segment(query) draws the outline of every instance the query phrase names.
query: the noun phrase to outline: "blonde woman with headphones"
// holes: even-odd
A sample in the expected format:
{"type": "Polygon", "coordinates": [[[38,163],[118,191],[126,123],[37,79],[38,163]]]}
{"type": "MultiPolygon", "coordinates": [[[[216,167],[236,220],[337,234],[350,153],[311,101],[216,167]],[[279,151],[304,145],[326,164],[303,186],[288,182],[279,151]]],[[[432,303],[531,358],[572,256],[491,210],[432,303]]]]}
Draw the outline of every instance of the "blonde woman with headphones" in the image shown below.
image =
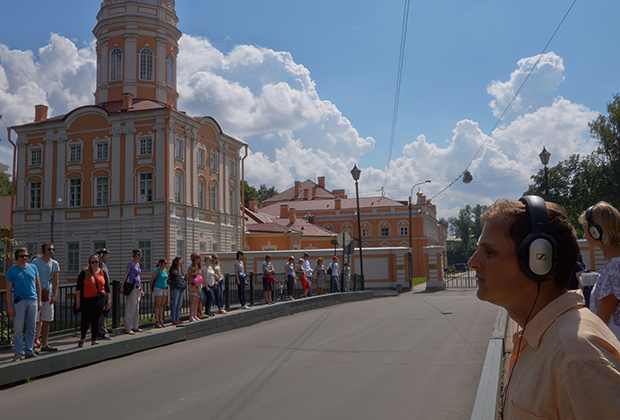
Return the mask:
{"type": "Polygon", "coordinates": [[[602,201],[590,207],[580,215],[579,220],[584,230],[584,236],[590,246],[601,249],[607,262],[600,270],[600,274],[593,288],[590,300],[590,307],[610,328],[620,340],[620,212],[608,203],[602,201]]]}

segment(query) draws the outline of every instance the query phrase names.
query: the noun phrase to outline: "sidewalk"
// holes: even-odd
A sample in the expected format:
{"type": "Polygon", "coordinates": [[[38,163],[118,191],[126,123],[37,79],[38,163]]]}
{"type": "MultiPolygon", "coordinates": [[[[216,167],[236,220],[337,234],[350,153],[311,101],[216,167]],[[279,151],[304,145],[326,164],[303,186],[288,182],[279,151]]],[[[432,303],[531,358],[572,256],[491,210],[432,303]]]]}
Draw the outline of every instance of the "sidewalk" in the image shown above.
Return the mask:
{"type": "Polygon", "coordinates": [[[53,374],[99,362],[182,341],[194,339],[234,329],[248,326],[268,320],[318,308],[344,303],[370,299],[384,295],[397,296],[397,292],[366,291],[324,295],[269,305],[255,306],[250,310],[233,310],[227,314],[219,315],[198,321],[176,326],[169,325],[165,328],[140,327],[145,331],[131,335],[122,333],[113,335],[111,340],[99,340],[99,344],[94,346],[90,345],[90,331],[83,348],[78,348],[79,334],[50,338],[50,344],[59,350],[55,352],[41,352],[37,358],[12,362],[13,353],[11,349],[6,349],[0,352],[0,387],[16,384],[26,380],[53,374]]]}

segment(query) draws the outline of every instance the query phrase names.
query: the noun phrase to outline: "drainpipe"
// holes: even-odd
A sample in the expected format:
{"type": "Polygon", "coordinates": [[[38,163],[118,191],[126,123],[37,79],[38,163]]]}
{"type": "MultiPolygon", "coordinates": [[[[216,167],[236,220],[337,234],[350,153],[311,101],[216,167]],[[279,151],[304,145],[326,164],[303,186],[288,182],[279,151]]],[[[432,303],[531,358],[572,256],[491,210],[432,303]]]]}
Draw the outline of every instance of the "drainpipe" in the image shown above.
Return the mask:
{"type": "MultiPolygon", "coordinates": [[[[172,107],[168,106],[167,113],[167,117],[165,125],[165,132],[164,139],[166,146],[164,149],[164,179],[165,217],[166,234],[165,235],[165,249],[168,250],[170,249],[170,237],[171,233],[170,226],[170,217],[168,193],[169,189],[168,181],[170,177],[168,176],[169,172],[169,161],[168,157],[169,145],[169,126],[171,123],[171,115],[172,107]]],[[[186,258],[183,255],[182,258],[186,258]]]]}
{"type": "Polygon", "coordinates": [[[14,212],[16,192],[17,185],[15,181],[16,181],[16,164],[17,148],[15,143],[11,139],[11,133],[12,127],[7,127],[8,140],[14,149],[13,160],[13,165],[12,172],[13,170],[12,178],[11,183],[12,181],[12,192],[11,201],[10,218],[11,230],[14,223],[14,212]]]}
{"type": "Polygon", "coordinates": [[[241,251],[245,251],[246,238],[245,235],[245,204],[244,206],[245,198],[245,190],[244,186],[245,182],[245,176],[244,171],[245,167],[244,165],[244,161],[248,155],[248,146],[249,145],[245,144],[245,154],[242,158],[242,171],[241,194],[241,201],[242,213],[241,211],[242,219],[242,244],[241,251]]]}

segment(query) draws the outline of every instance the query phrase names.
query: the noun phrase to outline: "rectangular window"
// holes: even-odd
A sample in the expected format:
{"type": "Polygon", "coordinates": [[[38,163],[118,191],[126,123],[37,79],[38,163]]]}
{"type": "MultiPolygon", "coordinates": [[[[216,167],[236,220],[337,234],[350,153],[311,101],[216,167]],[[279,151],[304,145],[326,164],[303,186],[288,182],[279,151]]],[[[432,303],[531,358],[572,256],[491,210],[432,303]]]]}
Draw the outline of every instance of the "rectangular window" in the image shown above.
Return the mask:
{"type": "Polygon", "coordinates": [[[381,236],[385,236],[385,237],[389,236],[389,228],[387,227],[381,227],[381,236]]]}
{"type": "Polygon", "coordinates": [[[69,180],[69,207],[81,207],[81,179],[77,178],[73,178],[69,180]]]}
{"type": "Polygon", "coordinates": [[[108,177],[96,177],[96,197],[95,202],[96,206],[107,206],[108,202],[108,177]]]}
{"type": "Polygon", "coordinates": [[[229,162],[229,170],[230,174],[229,176],[234,178],[235,176],[236,178],[236,163],[235,159],[230,159],[229,162]]]}
{"type": "Polygon", "coordinates": [[[151,137],[148,137],[144,138],[140,138],[139,149],[139,153],[138,155],[142,157],[145,156],[152,156],[153,152],[152,143],[152,139],[151,137]]]}
{"type": "Polygon", "coordinates": [[[185,159],[184,158],[184,143],[182,139],[176,139],[175,142],[175,158],[181,160],[185,159]]]}
{"type": "Polygon", "coordinates": [[[204,168],[206,167],[206,150],[201,148],[199,148],[198,151],[198,166],[204,168]]]}
{"type": "Polygon", "coordinates": [[[37,181],[30,183],[30,196],[29,209],[41,209],[41,182],[37,181]]]}
{"type": "Polygon", "coordinates": [[[141,271],[144,272],[151,272],[152,268],[152,259],[151,240],[139,240],[137,248],[142,249],[142,256],[139,262],[141,271]]]}
{"type": "Polygon", "coordinates": [[[198,207],[202,209],[205,209],[205,192],[206,194],[205,187],[205,182],[203,181],[199,181],[198,184],[198,207]]]}
{"type": "Polygon", "coordinates": [[[175,202],[181,204],[183,201],[183,178],[182,174],[176,172],[175,177],[175,202]]]}
{"type": "Polygon", "coordinates": [[[369,235],[369,229],[367,228],[362,228],[362,237],[368,237],[369,235]]]}
{"type": "Polygon", "coordinates": [[[36,149],[31,149],[30,154],[30,166],[33,167],[38,167],[42,166],[42,149],[38,148],[36,149]]]}
{"type": "Polygon", "coordinates": [[[111,51],[110,56],[110,76],[109,74],[110,81],[117,81],[122,80],[122,59],[123,55],[121,50],[118,48],[116,48],[111,51]]]}
{"type": "Polygon", "coordinates": [[[217,242],[213,242],[211,245],[212,249],[212,252],[217,253],[215,252],[219,252],[218,242],[217,244],[217,242]]]}
{"type": "Polygon", "coordinates": [[[99,249],[103,249],[107,247],[106,241],[94,241],[93,244],[93,253],[96,253],[99,249]]]}
{"type": "Polygon", "coordinates": [[[206,253],[207,251],[206,247],[206,243],[204,242],[200,242],[199,245],[199,252],[202,253],[206,253]]]}
{"type": "Polygon", "coordinates": [[[210,168],[211,172],[218,172],[218,168],[219,164],[218,154],[216,151],[212,151],[210,155],[210,168]]]}
{"type": "MultiPolygon", "coordinates": [[[[177,246],[176,254],[177,256],[181,256],[184,260],[185,259],[184,252],[185,252],[184,241],[178,239],[176,244],[177,246]]],[[[185,267],[182,268],[185,269],[185,267]]]]}
{"type": "Polygon", "coordinates": [[[139,79],[147,81],[153,81],[153,77],[154,59],[153,52],[147,48],[143,48],[139,54],[140,59],[139,62],[139,79]]]}
{"type": "Polygon", "coordinates": [[[400,236],[407,236],[408,234],[408,227],[406,226],[401,226],[400,229],[400,236]]]}
{"type": "Polygon", "coordinates": [[[229,190],[229,214],[234,215],[236,215],[235,197],[235,193],[234,190],[229,190]]]}
{"type": "Polygon", "coordinates": [[[175,77],[175,63],[174,58],[170,53],[167,57],[167,85],[172,87],[176,86],[174,85],[175,77]]]}
{"type": "Polygon", "coordinates": [[[67,272],[80,272],[79,255],[79,242],[67,242],[67,272]]]}
{"type": "Polygon", "coordinates": [[[69,156],[68,163],[81,163],[82,157],[82,145],[80,144],[74,144],[69,146],[69,156]]]}
{"type": "Polygon", "coordinates": [[[217,195],[218,191],[217,189],[217,185],[213,184],[211,184],[210,193],[210,207],[211,211],[217,211],[218,208],[217,203],[217,195]]]}
{"type": "Polygon", "coordinates": [[[95,145],[95,160],[100,161],[107,161],[108,159],[108,142],[97,142],[95,145]]]}
{"type": "Polygon", "coordinates": [[[139,203],[148,203],[152,202],[152,173],[140,173],[139,176],[139,203]]]}

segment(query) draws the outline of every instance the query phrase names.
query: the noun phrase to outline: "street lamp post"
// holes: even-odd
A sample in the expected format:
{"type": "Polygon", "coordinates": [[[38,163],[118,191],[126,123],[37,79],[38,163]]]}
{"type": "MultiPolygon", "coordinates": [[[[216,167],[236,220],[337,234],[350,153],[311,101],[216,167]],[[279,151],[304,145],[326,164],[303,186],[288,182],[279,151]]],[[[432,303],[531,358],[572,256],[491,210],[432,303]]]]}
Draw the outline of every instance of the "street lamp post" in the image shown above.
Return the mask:
{"type": "Polygon", "coordinates": [[[409,198],[409,204],[408,208],[409,212],[409,245],[410,249],[409,256],[409,277],[412,278],[413,262],[413,249],[412,226],[412,200],[413,190],[416,186],[431,182],[431,179],[425,181],[414,184],[412,188],[411,187],[411,192],[409,198]]]}
{"type": "Polygon", "coordinates": [[[51,239],[50,237],[52,245],[54,242],[54,233],[55,213],[55,207],[56,205],[61,203],[62,199],[61,198],[57,198],[56,202],[52,205],[52,208],[50,217],[50,221],[51,227],[50,225],[51,239]]]}
{"type": "Polygon", "coordinates": [[[359,200],[359,194],[358,181],[360,177],[361,171],[354,163],[354,167],[351,171],[352,176],[355,181],[356,193],[357,213],[358,229],[358,238],[360,261],[361,283],[361,289],[363,292],[365,288],[364,283],[363,256],[362,258],[362,241],[361,222],[359,200]]]}
{"type": "Polygon", "coordinates": [[[545,200],[549,200],[548,181],[548,172],[547,165],[549,162],[550,154],[546,149],[544,145],[542,151],[539,155],[541,162],[544,166],[545,182],[545,200]]]}

